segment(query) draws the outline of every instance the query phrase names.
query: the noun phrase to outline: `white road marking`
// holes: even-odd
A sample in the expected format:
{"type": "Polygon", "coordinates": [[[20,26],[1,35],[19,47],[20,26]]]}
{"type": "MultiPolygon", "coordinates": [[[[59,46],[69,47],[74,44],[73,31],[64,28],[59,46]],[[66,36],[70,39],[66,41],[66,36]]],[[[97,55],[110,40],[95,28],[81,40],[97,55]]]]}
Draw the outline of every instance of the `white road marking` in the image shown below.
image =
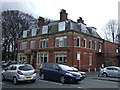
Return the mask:
{"type": "Polygon", "coordinates": [[[51,82],[53,81],[49,82],[51,81],[40,80],[39,81],[45,82],[54,83],[52,84],[63,85],[61,83],[51,82]]]}
{"type": "Polygon", "coordinates": [[[79,88],[83,88],[81,87],[76,87],[79,88]]]}

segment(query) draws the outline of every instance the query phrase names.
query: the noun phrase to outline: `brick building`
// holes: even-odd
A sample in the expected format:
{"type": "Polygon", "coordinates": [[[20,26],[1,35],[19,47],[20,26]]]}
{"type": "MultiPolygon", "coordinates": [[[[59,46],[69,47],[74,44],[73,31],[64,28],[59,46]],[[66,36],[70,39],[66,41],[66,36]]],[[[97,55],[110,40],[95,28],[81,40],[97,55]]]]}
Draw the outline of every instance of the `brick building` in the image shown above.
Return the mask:
{"type": "MultiPolygon", "coordinates": [[[[105,52],[109,52],[107,45],[113,46],[113,47],[110,53],[114,53],[113,56],[114,56],[114,60],[117,60],[116,56],[115,58],[116,53],[114,52],[118,46],[117,44],[114,44],[104,40],[100,37],[96,31],[96,28],[94,27],[87,27],[87,26],[84,22],[81,17],[78,20],[77,18],[77,22],[71,20],[67,18],[68,13],[66,13],[66,10],[62,9],[60,13],[60,20],[54,21],[46,25],[44,22],[44,18],[40,17],[39,16],[38,23],[38,28],[35,28],[31,30],[27,30],[23,31],[23,35],[19,41],[18,42],[18,59],[17,59],[19,63],[28,63],[34,66],[34,68],[38,68],[45,62],[52,62],[61,63],[76,67],[77,68],[86,70],[89,68],[91,69],[98,68],[103,64],[105,64],[105,52]]],[[[109,59],[111,58],[113,57],[109,57],[109,59]]]]}

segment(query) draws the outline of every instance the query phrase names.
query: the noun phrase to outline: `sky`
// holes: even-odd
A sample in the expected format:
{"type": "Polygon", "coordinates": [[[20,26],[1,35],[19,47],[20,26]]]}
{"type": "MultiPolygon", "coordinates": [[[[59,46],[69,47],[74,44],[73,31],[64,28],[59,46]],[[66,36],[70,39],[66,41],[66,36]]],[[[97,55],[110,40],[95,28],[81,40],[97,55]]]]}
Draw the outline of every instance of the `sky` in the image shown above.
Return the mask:
{"type": "Polygon", "coordinates": [[[1,0],[2,4],[1,10],[3,11],[8,10],[18,10],[31,15],[37,19],[40,16],[48,18],[55,20],[59,20],[60,16],[60,14],[59,14],[61,9],[65,9],[68,14],[68,19],[70,19],[74,21],[78,21],[76,20],[80,17],[82,17],[84,21],[87,26],[92,26],[96,28],[97,28],[97,32],[100,34],[101,38],[103,33],[102,29],[107,22],[111,19],[118,19],[118,3],[120,0],[1,0]]]}

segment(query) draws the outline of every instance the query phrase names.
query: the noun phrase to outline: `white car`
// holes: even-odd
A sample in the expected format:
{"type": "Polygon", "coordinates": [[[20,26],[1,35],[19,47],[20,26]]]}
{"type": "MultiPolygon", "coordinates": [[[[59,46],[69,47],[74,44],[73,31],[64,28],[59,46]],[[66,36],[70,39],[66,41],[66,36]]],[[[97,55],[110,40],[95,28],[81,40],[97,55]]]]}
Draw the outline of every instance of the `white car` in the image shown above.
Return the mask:
{"type": "Polygon", "coordinates": [[[78,69],[74,67],[70,67],[75,71],[78,72],[82,75],[82,79],[86,78],[86,73],[78,70],[78,69]]]}
{"type": "Polygon", "coordinates": [[[13,83],[16,84],[20,81],[28,81],[35,82],[36,80],[36,71],[35,70],[31,65],[27,64],[13,64],[9,66],[2,71],[2,80],[8,79],[13,80],[13,83]]]}
{"type": "Polygon", "coordinates": [[[102,68],[99,73],[99,76],[108,77],[106,76],[115,77],[120,77],[120,67],[112,66],[107,66],[109,67],[102,68]]]}

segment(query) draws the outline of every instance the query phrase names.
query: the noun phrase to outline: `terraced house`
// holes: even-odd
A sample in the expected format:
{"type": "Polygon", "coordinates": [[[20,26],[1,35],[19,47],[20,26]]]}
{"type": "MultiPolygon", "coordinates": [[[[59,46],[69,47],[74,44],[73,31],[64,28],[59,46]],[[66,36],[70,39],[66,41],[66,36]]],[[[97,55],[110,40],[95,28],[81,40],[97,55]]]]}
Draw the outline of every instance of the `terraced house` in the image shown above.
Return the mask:
{"type": "MultiPolygon", "coordinates": [[[[98,34],[95,27],[87,27],[87,26],[84,22],[81,17],[75,22],[75,21],[68,19],[68,13],[66,13],[66,10],[62,9],[60,13],[60,20],[58,20],[48,23],[50,24],[45,24],[44,19],[45,18],[39,17],[38,22],[38,27],[28,31],[28,30],[23,31],[23,35],[19,41],[18,42],[18,62],[21,63],[28,63],[33,65],[35,69],[36,68],[39,68],[43,63],[48,62],[53,62],[65,64],[81,69],[92,69],[100,67],[104,62],[104,42],[105,42],[98,34]]],[[[117,45],[116,45],[113,52],[115,53],[115,49],[117,45]]],[[[117,60],[115,56],[114,58],[116,60],[117,60]]]]}

